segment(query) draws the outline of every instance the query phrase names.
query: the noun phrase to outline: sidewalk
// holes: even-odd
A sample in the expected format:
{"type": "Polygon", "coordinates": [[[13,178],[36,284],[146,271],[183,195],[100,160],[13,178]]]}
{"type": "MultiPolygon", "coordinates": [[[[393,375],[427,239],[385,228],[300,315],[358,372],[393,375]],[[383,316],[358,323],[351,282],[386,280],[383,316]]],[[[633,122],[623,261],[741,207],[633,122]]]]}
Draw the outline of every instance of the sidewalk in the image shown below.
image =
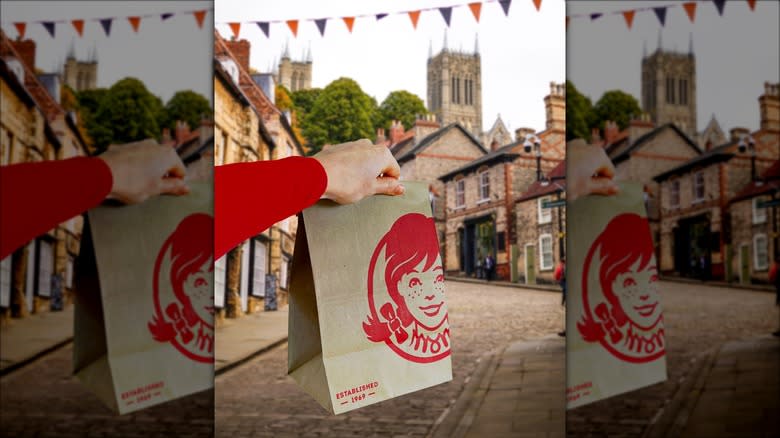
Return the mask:
{"type": "Polygon", "coordinates": [[[285,306],[276,311],[267,311],[254,313],[234,319],[225,319],[220,327],[215,330],[215,374],[220,374],[253,358],[286,341],[288,336],[288,307],[285,306]]]}
{"type": "Polygon", "coordinates": [[[4,375],[72,341],[73,335],[73,325],[74,305],[67,305],[64,310],[39,313],[30,315],[24,318],[10,320],[8,324],[4,323],[0,330],[0,375],[4,375]]]}

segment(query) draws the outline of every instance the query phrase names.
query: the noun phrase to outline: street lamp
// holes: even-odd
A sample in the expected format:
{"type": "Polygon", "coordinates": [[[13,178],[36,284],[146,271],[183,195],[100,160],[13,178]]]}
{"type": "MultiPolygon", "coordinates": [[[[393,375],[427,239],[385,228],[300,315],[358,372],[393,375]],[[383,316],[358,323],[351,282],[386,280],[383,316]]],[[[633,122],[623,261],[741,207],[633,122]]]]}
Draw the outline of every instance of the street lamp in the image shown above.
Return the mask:
{"type": "Polygon", "coordinates": [[[540,140],[536,135],[532,134],[527,134],[523,145],[525,153],[531,153],[533,150],[536,160],[536,181],[542,181],[541,163],[541,159],[542,155],[541,150],[541,144],[540,140]]]}

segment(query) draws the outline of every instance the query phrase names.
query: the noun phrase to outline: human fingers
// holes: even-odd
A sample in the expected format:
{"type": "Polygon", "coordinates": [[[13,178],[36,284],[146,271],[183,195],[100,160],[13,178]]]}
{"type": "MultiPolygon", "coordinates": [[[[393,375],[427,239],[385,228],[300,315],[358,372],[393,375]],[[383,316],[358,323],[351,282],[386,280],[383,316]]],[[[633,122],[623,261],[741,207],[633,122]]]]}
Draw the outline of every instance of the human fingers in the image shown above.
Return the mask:
{"type": "Polygon", "coordinates": [[[387,148],[383,146],[378,146],[381,148],[380,153],[382,157],[382,170],[380,171],[380,175],[397,179],[400,177],[400,167],[398,163],[387,148]]]}
{"type": "Polygon", "coordinates": [[[376,179],[374,185],[374,194],[379,194],[395,196],[396,195],[400,195],[404,193],[405,189],[398,179],[394,178],[386,177],[380,177],[376,179]]]}
{"type": "Polygon", "coordinates": [[[180,157],[178,155],[171,147],[166,153],[165,159],[166,163],[166,175],[169,176],[179,178],[184,178],[186,175],[186,168],[180,157]]]}
{"type": "Polygon", "coordinates": [[[588,187],[588,194],[606,195],[605,196],[617,194],[620,191],[616,183],[610,179],[602,178],[594,178],[589,182],[588,187]]]}
{"type": "Polygon", "coordinates": [[[190,190],[188,186],[185,181],[179,178],[163,178],[160,182],[159,188],[161,194],[181,195],[188,194],[190,190]]]}

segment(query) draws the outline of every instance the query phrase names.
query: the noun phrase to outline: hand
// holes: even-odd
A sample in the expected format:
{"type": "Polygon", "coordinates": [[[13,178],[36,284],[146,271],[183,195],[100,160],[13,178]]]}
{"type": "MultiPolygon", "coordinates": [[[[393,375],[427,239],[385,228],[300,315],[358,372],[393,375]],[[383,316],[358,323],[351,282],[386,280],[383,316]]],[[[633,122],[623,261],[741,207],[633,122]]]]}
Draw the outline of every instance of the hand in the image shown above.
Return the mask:
{"type": "Polygon", "coordinates": [[[600,195],[613,195],[618,193],[619,189],[614,180],[615,168],[602,147],[586,144],[583,140],[577,139],[567,143],[567,199],[573,200],[583,195],[595,194],[600,195]]]}
{"type": "Polygon", "coordinates": [[[108,198],[116,199],[127,204],[140,203],[150,197],[162,194],[168,194],[181,195],[189,193],[189,188],[184,181],[185,171],[185,166],[172,147],[159,145],[155,140],[149,139],[141,141],[120,145],[111,145],[106,152],[99,156],[110,168],[113,180],[112,188],[108,198]]]}
{"type": "Polygon", "coordinates": [[[323,198],[332,200],[340,204],[347,204],[356,202],[367,196],[376,194],[395,195],[403,194],[404,188],[399,182],[400,168],[387,147],[374,145],[366,139],[327,147],[313,157],[319,161],[325,170],[328,180],[327,187],[323,198]]]}

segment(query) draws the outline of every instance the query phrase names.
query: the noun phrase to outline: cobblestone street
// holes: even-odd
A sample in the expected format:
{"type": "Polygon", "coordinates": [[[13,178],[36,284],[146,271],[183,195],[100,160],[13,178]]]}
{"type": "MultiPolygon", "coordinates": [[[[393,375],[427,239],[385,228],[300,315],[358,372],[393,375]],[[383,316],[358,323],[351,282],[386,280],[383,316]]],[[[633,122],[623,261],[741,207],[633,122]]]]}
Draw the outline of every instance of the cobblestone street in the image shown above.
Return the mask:
{"type": "Polygon", "coordinates": [[[504,347],[513,340],[538,338],[562,330],[563,316],[559,293],[453,282],[447,284],[448,303],[451,321],[453,381],[434,387],[337,416],[328,413],[286,376],[287,348],[282,346],[216,378],[216,436],[228,438],[245,437],[408,436],[421,437],[427,434],[436,421],[459,395],[467,378],[474,372],[479,360],[487,353],[504,347]]]}
{"type": "Polygon", "coordinates": [[[668,381],[569,411],[567,415],[567,436],[574,437],[604,436],[625,437],[639,437],[674,409],[668,404],[680,390],[685,391],[686,385],[699,368],[707,353],[729,341],[765,336],[777,329],[778,319],[773,293],[715,287],[696,283],[680,283],[664,282],[661,287],[666,333],[668,381]]]}
{"type": "Polygon", "coordinates": [[[0,420],[3,437],[49,437],[64,438],[113,437],[118,436],[130,438],[163,437],[205,438],[213,436],[213,390],[205,391],[187,397],[122,416],[113,413],[71,374],[73,349],[70,344],[0,379],[0,420]]]}

